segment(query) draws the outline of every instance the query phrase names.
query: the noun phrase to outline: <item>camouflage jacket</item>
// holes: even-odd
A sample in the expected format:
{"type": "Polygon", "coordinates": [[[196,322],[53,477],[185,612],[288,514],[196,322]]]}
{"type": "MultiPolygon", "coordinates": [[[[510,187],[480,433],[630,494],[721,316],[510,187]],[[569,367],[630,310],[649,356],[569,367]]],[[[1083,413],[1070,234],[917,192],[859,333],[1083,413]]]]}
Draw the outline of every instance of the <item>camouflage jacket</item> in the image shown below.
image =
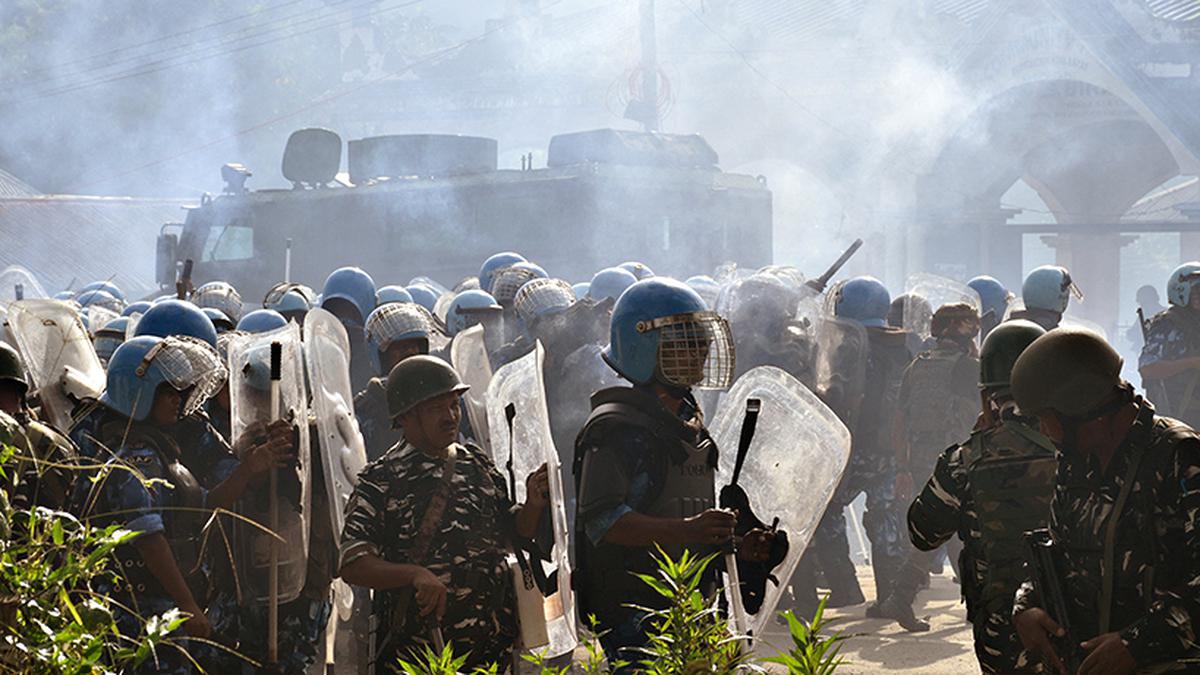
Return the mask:
{"type": "Polygon", "coordinates": [[[918,355],[904,372],[899,392],[898,413],[904,422],[909,446],[910,460],[917,474],[927,471],[934,460],[933,453],[964,438],[970,433],[979,411],[979,398],[977,384],[979,361],[962,348],[949,341],[939,341],[937,346],[918,355]]]}
{"type": "MultiPolygon", "coordinates": [[[[455,645],[457,653],[471,652],[469,667],[504,659],[515,641],[516,624],[510,574],[505,558],[514,528],[514,506],[508,495],[505,480],[487,455],[477,447],[459,445],[445,511],[422,560],[412,559],[427,507],[440,489],[445,460],[430,457],[406,442],[365,467],[347,507],[340,548],[341,567],[370,554],[392,563],[421,564],[449,588],[446,613],[441,624],[444,640],[455,645]]],[[[430,627],[420,618],[410,588],[376,591],[372,609],[379,623],[376,645],[383,667],[398,669],[395,659],[427,640],[430,627]]]]}
{"type": "MultiPolygon", "coordinates": [[[[1158,362],[1179,360],[1200,355],[1200,313],[1188,308],[1173,307],[1160,313],[1153,318],[1138,361],[1139,369],[1158,362]]],[[[1149,396],[1163,414],[1182,420],[1190,424],[1200,424],[1200,370],[1188,370],[1163,380],[1146,380],[1144,384],[1149,396]]]]}
{"type": "Polygon", "coordinates": [[[948,448],[938,459],[934,472],[908,511],[909,534],[914,545],[921,550],[935,550],[956,534],[965,543],[962,556],[963,592],[970,618],[974,623],[988,615],[1008,616],[1014,592],[1024,577],[1022,567],[1024,556],[1022,533],[1046,525],[1057,463],[1052,443],[1029,425],[1028,421],[1014,415],[1011,404],[1002,410],[999,423],[974,433],[966,443],[948,448]]]}
{"type": "MultiPolygon", "coordinates": [[[[1057,567],[1066,571],[1063,588],[1075,641],[1086,640],[1106,630],[1117,630],[1140,666],[1175,659],[1196,648],[1195,631],[1200,612],[1200,439],[1192,429],[1174,420],[1157,416],[1149,403],[1138,398],[1139,415],[1104,471],[1093,456],[1060,457],[1049,529],[1061,547],[1057,567]],[[1112,555],[1114,574],[1111,602],[1104,606],[1103,577],[1106,538],[1117,502],[1127,485],[1127,501],[1117,515],[1112,555]],[[1112,612],[1108,627],[1100,624],[1106,610],[1112,612]]],[[[1017,593],[1014,612],[1040,605],[1031,582],[1024,582],[1017,593]]]]}
{"type": "Polygon", "coordinates": [[[15,469],[7,477],[11,503],[16,509],[27,509],[40,506],[56,510],[65,510],[76,473],[77,452],[73,443],[53,428],[35,419],[26,411],[13,416],[0,412],[0,443],[14,447],[15,454],[11,461],[15,469]]]}

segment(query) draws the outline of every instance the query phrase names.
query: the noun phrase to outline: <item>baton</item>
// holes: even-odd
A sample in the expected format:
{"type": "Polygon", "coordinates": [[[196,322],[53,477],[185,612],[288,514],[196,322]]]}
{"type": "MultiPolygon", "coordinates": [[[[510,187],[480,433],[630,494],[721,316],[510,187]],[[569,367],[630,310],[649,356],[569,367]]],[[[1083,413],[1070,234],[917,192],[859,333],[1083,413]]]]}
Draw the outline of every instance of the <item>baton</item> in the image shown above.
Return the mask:
{"type": "MultiPolygon", "coordinates": [[[[269,516],[271,533],[270,546],[268,625],[268,662],[272,664],[278,663],[278,606],[279,602],[278,581],[279,552],[278,547],[279,512],[277,491],[278,483],[277,470],[272,468],[270,472],[269,489],[269,516]]],[[[280,419],[281,402],[280,397],[282,346],[280,342],[272,342],[270,349],[270,413],[272,422],[280,419]]]]}

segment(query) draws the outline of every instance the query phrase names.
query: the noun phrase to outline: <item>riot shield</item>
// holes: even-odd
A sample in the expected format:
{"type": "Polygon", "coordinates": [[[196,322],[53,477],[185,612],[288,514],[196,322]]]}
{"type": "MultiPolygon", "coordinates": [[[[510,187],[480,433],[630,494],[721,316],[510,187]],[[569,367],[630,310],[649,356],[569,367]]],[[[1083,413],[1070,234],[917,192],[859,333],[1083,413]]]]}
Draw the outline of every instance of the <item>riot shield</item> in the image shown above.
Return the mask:
{"type": "Polygon", "coordinates": [[[488,389],[487,411],[492,435],[492,456],[503,473],[509,462],[510,437],[505,407],[513,404],[515,412],[512,422],[511,480],[515,477],[515,492],[518,503],[524,500],[526,477],[543,463],[548,465],[554,541],[550,563],[543,563],[547,576],[557,576],[556,590],[544,599],[544,612],[549,640],[548,645],[525,647],[542,651],[550,658],[570,653],[578,644],[574,594],[571,588],[571,577],[562,467],[551,436],[542,375],[543,348],[538,342],[533,351],[497,370],[488,389]]]}
{"type": "Polygon", "coordinates": [[[931,316],[927,317],[917,307],[917,297],[923,298],[929,303],[929,309],[934,312],[943,305],[955,303],[966,303],[979,312],[982,304],[977,292],[965,284],[948,278],[926,273],[918,273],[908,276],[904,290],[907,295],[904,308],[904,330],[927,340],[931,334],[931,316]]]}
{"type": "Polygon", "coordinates": [[[350,346],[344,326],[334,315],[323,309],[315,308],[306,314],[304,322],[304,352],[318,435],[318,440],[333,532],[340,533],[344,522],[344,511],[359,474],[367,462],[366,450],[353,408],[354,397],[349,374],[350,346]]]}
{"type": "Polygon", "coordinates": [[[76,403],[84,398],[98,398],[106,386],[105,370],[74,304],[50,299],[33,299],[13,302],[9,307],[8,329],[21,355],[30,378],[53,426],[62,430],[71,429],[71,413],[76,403]]]}
{"type": "Polygon", "coordinates": [[[817,392],[821,398],[839,417],[847,427],[853,428],[857,419],[860,405],[865,394],[866,378],[866,363],[869,352],[868,336],[864,327],[856,322],[825,315],[818,319],[815,328],[817,343],[816,374],[817,392]]]}
{"type": "Polygon", "coordinates": [[[0,272],[0,304],[7,305],[15,301],[26,299],[44,299],[49,297],[41,285],[30,271],[19,265],[11,265],[0,272]]]}
{"type": "MultiPolygon", "coordinates": [[[[278,595],[280,605],[297,598],[305,583],[309,537],[309,515],[311,511],[311,488],[309,431],[300,330],[294,322],[267,333],[238,335],[229,345],[230,390],[232,443],[237,448],[245,436],[257,432],[257,425],[271,422],[269,349],[274,341],[282,345],[282,363],[280,387],[280,407],[283,418],[293,421],[297,434],[296,463],[289,469],[280,469],[278,476],[278,595]]],[[[235,521],[233,554],[240,592],[245,599],[260,604],[268,603],[271,540],[277,535],[270,533],[269,505],[271,496],[264,480],[264,485],[249,490],[239,503],[239,513],[257,524],[235,521]]]]}
{"type": "Polygon", "coordinates": [[[779,528],[786,532],[790,546],[786,558],[771,571],[778,583],[768,581],[762,607],[750,617],[750,634],[760,635],[773,617],[775,609],[841,477],[849,457],[851,441],[849,432],[834,413],[800,382],[778,368],[763,366],[750,371],[737,380],[727,394],[727,403],[713,420],[709,430],[721,451],[716,479],[718,491],[732,479],[746,400],[757,399],[762,402],[756,432],[745,459],[739,482],[748,495],[755,514],[767,524],[779,518],[779,528]]]}
{"type": "Polygon", "coordinates": [[[484,326],[476,325],[456,336],[451,344],[450,353],[451,363],[462,379],[471,388],[463,395],[468,419],[475,434],[476,440],[482,448],[490,453],[492,447],[489,430],[488,403],[488,387],[493,375],[484,339],[484,326]]]}

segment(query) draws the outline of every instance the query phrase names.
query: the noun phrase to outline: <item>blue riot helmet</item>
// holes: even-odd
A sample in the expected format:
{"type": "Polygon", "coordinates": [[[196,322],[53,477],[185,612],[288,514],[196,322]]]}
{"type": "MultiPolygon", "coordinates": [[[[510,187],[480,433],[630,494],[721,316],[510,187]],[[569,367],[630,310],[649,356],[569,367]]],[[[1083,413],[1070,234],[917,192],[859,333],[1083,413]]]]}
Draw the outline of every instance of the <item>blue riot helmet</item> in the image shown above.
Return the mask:
{"type": "Polygon", "coordinates": [[[240,319],[236,327],[238,331],[253,334],[268,332],[286,326],[289,321],[281,314],[273,310],[265,309],[259,309],[248,313],[240,319]]]}
{"type": "Polygon", "coordinates": [[[122,290],[116,284],[109,280],[102,281],[95,281],[88,284],[79,289],[79,294],[94,290],[101,290],[108,293],[124,304],[126,297],[122,290]]]}
{"type": "Polygon", "coordinates": [[[357,267],[342,267],[331,273],[326,279],[321,296],[321,307],[333,313],[343,320],[352,320],[360,327],[375,308],[377,303],[375,283],[369,274],[357,267]],[[339,312],[339,305],[352,307],[357,313],[357,317],[345,316],[345,310],[339,312]]]}
{"type": "Polygon", "coordinates": [[[602,352],[603,359],[621,376],[637,385],[647,384],[654,380],[671,387],[727,388],[732,381],[735,366],[733,341],[728,323],[715,312],[709,310],[703,299],[690,287],[674,279],[656,277],[638,282],[629,287],[616,302],[610,324],[610,343],[602,352]]]}
{"type": "Polygon", "coordinates": [[[1047,265],[1036,268],[1025,278],[1022,288],[1023,303],[1026,309],[1038,309],[1062,314],[1066,311],[1071,294],[1081,301],[1083,296],[1072,280],[1068,270],[1064,267],[1047,265]]]}
{"type": "Polygon", "coordinates": [[[147,310],[138,322],[135,329],[135,335],[164,337],[171,336],[188,336],[199,339],[216,348],[217,342],[217,332],[212,322],[201,309],[188,302],[175,299],[169,299],[157,303],[147,310]]]}
{"type": "Polygon", "coordinates": [[[493,296],[481,290],[468,290],[457,295],[450,304],[447,310],[445,321],[448,335],[452,337],[462,331],[486,319],[489,314],[498,316],[502,309],[493,296]]]}
{"type": "Polygon", "coordinates": [[[121,314],[123,316],[130,316],[135,313],[143,314],[153,306],[152,302],[143,300],[131,303],[125,307],[121,314]]]}
{"type": "Polygon", "coordinates": [[[95,332],[93,339],[93,345],[102,363],[107,364],[115,351],[125,340],[130,317],[119,317],[111,320],[95,332]]]}
{"type": "Polygon", "coordinates": [[[572,289],[578,301],[588,296],[590,288],[590,282],[579,282],[571,286],[572,289]]]}
{"type": "Polygon", "coordinates": [[[638,281],[655,276],[654,271],[648,266],[643,263],[635,261],[627,261],[617,266],[624,269],[634,275],[638,281]]]}
{"type": "Polygon", "coordinates": [[[223,312],[234,323],[240,319],[243,309],[243,301],[239,293],[231,284],[221,281],[214,281],[203,284],[192,293],[189,300],[199,308],[214,308],[223,312]]]}
{"type": "Polygon", "coordinates": [[[210,307],[200,309],[211,321],[218,335],[222,334],[235,328],[235,324],[225,313],[218,309],[210,307]]]}
{"type": "Polygon", "coordinates": [[[56,293],[53,297],[53,299],[63,301],[67,301],[74,300],[76,294],[73,291],[66,290],[56,293]]]}
{"type": "Polygon", "coordinates": [[[1200,283],[1200,262],[1193,261],[1182,264],[1173,271],[1167,283],[1167,295],[1169,304],[1180,307],[1188,307],[1191,301],[1192,293],[1196,285],[1200,283]]]}
{"type": "Polygon", "coordinates": [[[263,308],[278,312],[290,321],[294,320],[299,324],[303,323],[304,318],[313,305],[315,298],[315,292],[310,288],[302,284],[281,282],[268,291],[263,302],[263,308]]]}
{"type": "Polygon", "coordinates": [[[509,251],[494,254],[486,259],[482,265],[478,274],[479,288],[486,292],[491,292],[493,277],[500,270],[518,263],[525,262],[525,258],[517,253],[509,251]]]}
{"type": "Polygon", "coordinates": [[[144,421],[153,406],[156,392],[160,385],[168,385],[177,391],[187,393],[179,416],[186,416],[198,409],[225,381],[226,371],[215,349],[202,341],[187,337],[138,336],[126,341],[115,350],[108,364],[106,388],[99,401],[105,406],[136,421],[144,421]]]}
{"type": "Polygon", "coordinates": [[[999,319],[1003,319],[1007,310],[1012,295],[1001,282],[990,276],[982,275],[973,278],[966,284],[979,295],[982,302],[981,313],[985,314],[990,311],[999,319]]]}
{"type": "Polygon", "coordinates": [[[381,376],[386,376],[389,370],[384,363],[384,353],[395,343],[407,341],[419,341],[415,345],[417,353],[429,353],[429,338],[435,324],[431,313],[419,304],[410,303],[389,303],[380,306],[369,316],[365,328],[371,362],[376,373],[381,376]]]}
{"type": "Polygon", "coordinates": [[[715,308],[717,299],[721,291],[721,286],[712,277],[705,275],[696,275],[687,279],[685,283],[698,293],[706,302],[710,308],[715,308]]]}
{"type": "Polygon", "coordinates": [[[588,296],[592,300],[598,302],[605,299],[617,300],[624,291],[639,280],[630,270],[619,267],[613,267],[601,270],[594,275],[591,281],[588,296]]]}
{"type": "Polygon", "coordinates": [[[390,303],[410,303],[414,301],[413,297],[405,287],[397,285],[387,285],[378,289],[377,294],[377,302],[378,306],[390,303]]]}
{"type": "Polygon", "coordinates": [[[548,278],[547,272],[538,265],[527,262],[520,262],[498,271],[493,278],[491,296],[503,307],[512,307],[517,293],[525,284],[532,280],[548,278]]]}
{"type": "Polygon", "coordinates": [[[414,302],[432,313],[437,303],[439,296],[437,292],[422,284],[413,284],[406,287],[414,302]]]}
{"type": "Polygon", "coordinates": [[[559,279],[534,279],[525,284],[518,292],[514,300],[514,306],[518,316],[528,325],[539,319],[559,313],[574,304],[576,297],[570,285],[559,279]]]}
{"type": "Polygon", "coordinates": [[[124,308],[122,302],[106,291],[97,289],[87,291],[81,292],[75,297],[75,301],[83,308],[94,306],[100,307],[119,314],[124,308]]]}
{"type": "Polygon", "coordinates": [[[885,285],[874,277],[862,276],[850,279],[838,287],[835,305],[835,316],[855,321],[867,327],[885,327],[891,303],[890,294],[885,285]]]}

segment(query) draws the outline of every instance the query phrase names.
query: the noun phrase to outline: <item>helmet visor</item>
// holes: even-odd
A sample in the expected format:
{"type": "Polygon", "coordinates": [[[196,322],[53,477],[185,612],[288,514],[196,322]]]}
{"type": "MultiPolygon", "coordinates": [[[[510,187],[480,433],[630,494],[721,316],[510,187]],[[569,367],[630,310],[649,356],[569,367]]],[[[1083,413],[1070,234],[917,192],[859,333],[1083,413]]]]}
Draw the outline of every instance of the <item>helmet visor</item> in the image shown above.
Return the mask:
{"type": "Polygon", "coordinates": [[[667,384],[688,388],[725,389],[731,385],[735,366],[734,346],[729,324],[715,312],[701,311],[660,318],[638,327],[643,330],[659,329],[658,370],[667,384]]]}
{"type": "Polygon", "coordinates": [[[188,393],[181,414],[185,416],[194,412],[219,390],[228,375],[216,350],[207,344],[194,338],[173,336],[166,338],[146,354],[141,370],[153,366],[160,372],[165,382],[178,391],[188,393]]]}

